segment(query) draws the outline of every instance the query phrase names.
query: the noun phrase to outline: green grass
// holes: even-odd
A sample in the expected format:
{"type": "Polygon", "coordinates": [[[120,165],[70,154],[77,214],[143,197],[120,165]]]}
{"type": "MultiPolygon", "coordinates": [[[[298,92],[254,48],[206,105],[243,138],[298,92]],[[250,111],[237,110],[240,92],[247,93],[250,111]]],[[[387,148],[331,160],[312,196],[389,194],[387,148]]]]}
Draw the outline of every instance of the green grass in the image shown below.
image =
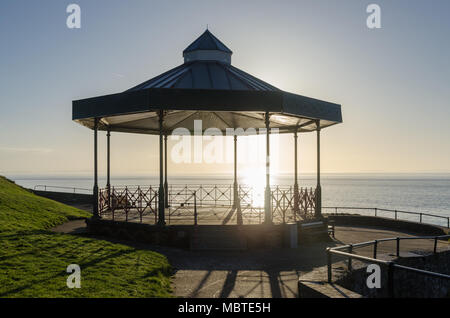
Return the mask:
{"type": "Polygon", "coordinates": [[[151,251],[132,248],[127,246],[89,238],[51,232],[50,228],[74,218],[89,217],[89,213],[37,196],[21,188],[0,176],[0,297],[171,297],[170,278],[172,270],[166,258],[162,255],[151,251]],[[81,289],[69,289],[65,283],[69,274],[65,270],[69,264],[78,264],[81,268],[81,289]]]}

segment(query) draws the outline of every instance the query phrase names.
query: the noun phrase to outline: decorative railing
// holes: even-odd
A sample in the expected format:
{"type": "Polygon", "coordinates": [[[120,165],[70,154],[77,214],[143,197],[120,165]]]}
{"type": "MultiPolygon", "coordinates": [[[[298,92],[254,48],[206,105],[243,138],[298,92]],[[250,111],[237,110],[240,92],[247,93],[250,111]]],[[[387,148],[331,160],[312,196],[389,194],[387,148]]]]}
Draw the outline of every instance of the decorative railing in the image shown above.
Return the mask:
{"type": "MultiPolygon", "coordinates": [[[[196,222],[200,219],[223,223],[229,218],[234,209],[238,209],[245,224],[261,224],[264,220],[264,201],[260,199],[264,194],[256,193],[252,187],[241,185],[237,188],[237,196],[233,185],[225,184],[217,185],[168,185],[168,204],[166,211],[166,215],[169,222],[174,221],[187,223],[196,222]]],[[[108,217],[114,220],[119,218],[127,221],[131,218],[140,222],[149,215],[155,218],[151,221],[157,222],[158,196],[158,186],[131,186],[129,187],[114,187],[99,190],[99,212],[101,216],[108,217]]],[[[271,188],[272,221],[276,223],[287,223],[310,218],[314,215],[315,207],[315,189],[300,188],[296,192],[294,187],[285,187],[275,186],[271,188]]]]}
{"type": "Polygon", "coordinates": [[[315,210],[315,202],[316,192],[311,188],[300,188],[296,194],[294,187],[282,187],[276,186],[272,191],[272,205],[273,217],[277,217],[282,219],[282,223],[295,222],[298,220],[311,218],[314,214],[315,210]]]}
{"type": "Polygon", "coordinates": [[[192,195],[195,191],[196,195],[197,204],[199,207],[206,206],[231,206],[233,203],[233,186],[228,184],[224,185],[193,185],[168,185],[168,200],[170,206],[184,205],[189,203],[193,204],[193,199],[192,195]]]}
{"type": "Polygon", "coordinates": [[[154,216],[155,223],[157,219],[158,193],[154,187],[142,187],[138,186],[137,188],[131,188],[127,187],[119,188],[113,187],[110,189],[106,188],[99,191],[99,212],[100,216],[112,215],[110,217],[114,220],[118,211],[121,216],[125,215],[125,221],[128,221],[130,214],[137,215],[141,223],[142,223],[144,216],[154,216]]]}

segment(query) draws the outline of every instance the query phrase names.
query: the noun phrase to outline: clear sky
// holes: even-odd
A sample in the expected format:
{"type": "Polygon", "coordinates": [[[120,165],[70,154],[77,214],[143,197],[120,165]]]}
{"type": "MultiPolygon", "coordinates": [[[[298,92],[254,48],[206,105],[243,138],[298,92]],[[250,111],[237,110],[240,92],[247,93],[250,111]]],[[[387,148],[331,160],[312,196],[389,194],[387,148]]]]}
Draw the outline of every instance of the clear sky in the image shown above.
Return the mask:
{"type": "MultiPolygon", "coordinates": [[[[234,52],[232,64],[284,90],[342,104],[344,123],[324,130],[322,134],[322,167],[324,172],[337,173],[380,172],[450,172],[450,18],[450,0],[421,1],[417,0],[280,1],[254,0],[200,1],[86,0],[58,1],[1,0],[0,8],[0,174],[91,174],[93,163],[93,135],[91,131],[71,121],[71,100],[123,91],[182,63],[182,50],[204,31],[206,26],[234,52]],[[374,30],[366,27],[366,7],[371,3],[379,4],[382,11],[382,28],[374,30]],[[81,30],[71,30],[66,27],[66,6],[76,2],[81,8],[81,30]]],[[[112,168],[115,174],[154,174],[158,168],[157,136],[114,134],[112,138],[112,168]]],[[[309,134],[300,137],[300,168],[302,172],[315,172],[315,135],[309,134]]],[[[173,174],[194,173],[232,172],[231,164],[186,165],[169,162],[169,169],[173,174]]],[[[290,135],[281,138],[279,172],[293,172],[293,139],[290,135]]],[[[105,135],[100,133],[100,170],[105,168],[105,135]]]]}

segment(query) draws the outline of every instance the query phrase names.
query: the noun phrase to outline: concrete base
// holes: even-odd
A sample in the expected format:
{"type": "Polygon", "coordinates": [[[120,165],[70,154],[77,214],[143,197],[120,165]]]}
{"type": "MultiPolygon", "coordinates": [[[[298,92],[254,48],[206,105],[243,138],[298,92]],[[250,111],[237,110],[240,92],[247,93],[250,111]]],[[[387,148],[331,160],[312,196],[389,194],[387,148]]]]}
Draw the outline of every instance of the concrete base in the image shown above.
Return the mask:
{"type": "Polygon", "coordinates": [[[276,248],[287,247],[296,248],[296,243],[292,236],[297,231],[293,231],[292,227],[297,225],[227,225],[171,225],[163,227],[155,225],[99,219],[86,219],[89,233],[121,239],[131,240],[140,242],[172,247],[187,248],[195,250],[242,250],[258,248],[276,248]]]}
{"type": "Polygon", "coordinates": [[[72,193],[62,192],[42,191],[34,190],[30,190],[36,195],[50,199],[59,202],[71,205],[72,204],[92,204],[93,200],[93,195],[89,194],[72,193]]]}

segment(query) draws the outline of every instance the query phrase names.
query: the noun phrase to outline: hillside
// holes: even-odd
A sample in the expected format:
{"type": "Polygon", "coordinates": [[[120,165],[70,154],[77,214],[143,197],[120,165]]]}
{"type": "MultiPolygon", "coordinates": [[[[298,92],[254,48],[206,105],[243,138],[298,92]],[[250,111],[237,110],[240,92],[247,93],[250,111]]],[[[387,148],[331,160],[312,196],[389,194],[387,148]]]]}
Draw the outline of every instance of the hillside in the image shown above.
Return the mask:
{"type": "Polygon", "coordinates": [[[171,268],[167,260],[163,255],[150,251],[131,248],[127,246],[96,239],[51,232],[50,228],[74,218],[89,217],[89,213],[35,195],[9,181],[3,177],[0,178],[0,297],[171,297],[170,282],[171,268]],[[69,289],[65,283],[69,275],[66,270],[69,264],[78,264],[81,268],[81,289],[69,289]]]}

